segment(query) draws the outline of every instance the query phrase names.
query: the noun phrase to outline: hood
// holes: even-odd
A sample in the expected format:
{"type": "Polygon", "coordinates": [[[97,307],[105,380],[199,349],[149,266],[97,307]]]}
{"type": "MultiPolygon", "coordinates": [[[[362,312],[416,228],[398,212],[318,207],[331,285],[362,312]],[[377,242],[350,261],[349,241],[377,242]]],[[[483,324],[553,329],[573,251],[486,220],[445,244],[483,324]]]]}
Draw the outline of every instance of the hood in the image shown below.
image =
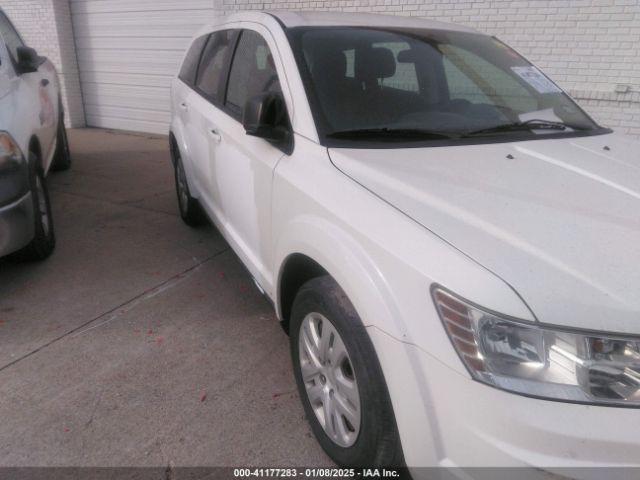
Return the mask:
{"type": "Polygon", "coordinates": [[[338,169],[500,277],[518,292],[541,322],[580,328],[640,334],[640,142],[614,133],[598,136],[450,147],[391,149],[329,149],[331,160],[338,169]]]}

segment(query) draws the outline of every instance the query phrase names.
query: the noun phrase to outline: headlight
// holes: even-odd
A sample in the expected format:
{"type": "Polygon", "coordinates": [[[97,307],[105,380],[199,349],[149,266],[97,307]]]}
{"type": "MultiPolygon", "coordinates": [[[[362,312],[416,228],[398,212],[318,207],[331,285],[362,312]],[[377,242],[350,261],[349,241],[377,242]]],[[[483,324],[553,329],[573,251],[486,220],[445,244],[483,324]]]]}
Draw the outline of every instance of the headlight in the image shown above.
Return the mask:
{"type": "Polygon", "coordinates": [[[8,170],[19,168],[23,162],[23,157],[19,147],[8,133],[4,132],[0,132],[0,172],[4,172],[8,170]]]}
{"type": "Polygon", "coordinates": [[[0,131],[0,204],[5,204],[14,200],[27,192],[29,188],[28,181],[28,169],[27,164],[18,145],[8,133],[0,131]]]}
{"type": "Polygon", "coordinates": [[[612,334],[565,330],[559,327],[542,326],[502,316],[472,304],[437,286],[432,291],[437,310],[456,351],[474,379],[498,388],[521,394],[556,400],[611,405],[640,407],[640,339],[612,334]]]}

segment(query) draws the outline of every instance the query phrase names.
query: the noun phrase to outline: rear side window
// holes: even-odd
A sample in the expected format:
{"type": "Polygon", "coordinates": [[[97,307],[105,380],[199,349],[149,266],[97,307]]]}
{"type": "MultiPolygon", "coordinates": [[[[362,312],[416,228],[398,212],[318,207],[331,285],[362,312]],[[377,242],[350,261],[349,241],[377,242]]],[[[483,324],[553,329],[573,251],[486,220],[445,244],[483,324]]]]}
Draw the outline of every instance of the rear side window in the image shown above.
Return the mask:
{"type": "Polygon", "coordinates": [[[0,11],[0,35],[2,38],[14,60],[17,60],[17,48],[25,45],[24,44],[19,35],[9,20],[4,13],[0,11]]]}
{"type": "Polygon", "coordinates": [[[192,87],[195,82],[198,64],[204,46],[208,38],[208,34],[196,39],[192,44],[187,53],[184,60],[179,74],[179,78],[192,87]]]}
{"type": "Polygon", "coordinates": [[[200,64],[197,75],[196,88],[212,100],[221,100],[222,93],[221,88],[224,83],[224,77],[225,69],[228,57],[231,51],[233,41],[235,34],[234,29],[215,32],[210,36],[201,58],[200,64]]]}
{"type": "Polygon", "coordinates": [[[229,84],[227,94],[227,106],[236,113],[240,115],[248,99],[261,93],[272,92],[281,92],[280,86],[272,55],[263,37],[256,32],[249,30],[243,30],[234,57],[229,76],[229,84]]]}

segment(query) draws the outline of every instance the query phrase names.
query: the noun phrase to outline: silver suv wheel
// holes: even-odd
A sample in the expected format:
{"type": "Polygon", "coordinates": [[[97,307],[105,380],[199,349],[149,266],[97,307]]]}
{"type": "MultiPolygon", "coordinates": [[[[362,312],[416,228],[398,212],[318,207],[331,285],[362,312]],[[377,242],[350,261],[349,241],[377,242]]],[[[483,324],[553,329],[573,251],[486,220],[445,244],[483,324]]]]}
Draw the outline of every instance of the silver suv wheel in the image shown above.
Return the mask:
{"type": "Polygon", "coordinates": [[[299,338],[299,359],[302,376],[308,398],[318,421],[327,435],[333,442],[342,447],[349,447],[356,442],[360,429],[361,418],[359,389],[349,354],[341,337],[334,325],[323,315],[314,312],[308,314],[301,324],[299,338]]]}

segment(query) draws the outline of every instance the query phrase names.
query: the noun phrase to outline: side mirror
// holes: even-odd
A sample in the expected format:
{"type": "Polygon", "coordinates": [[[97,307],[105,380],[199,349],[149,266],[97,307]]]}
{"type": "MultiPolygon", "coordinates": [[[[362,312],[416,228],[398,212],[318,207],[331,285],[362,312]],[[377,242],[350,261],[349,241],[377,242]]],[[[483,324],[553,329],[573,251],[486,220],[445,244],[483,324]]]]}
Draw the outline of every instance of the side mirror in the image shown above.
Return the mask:
{"type": "Polygon", "coordinates": [[[23,46],[17,47],[17,58],[16,62],[17,72],[20,76],[22,74],[36,72],[41,63],[41,57],[37,53],[35,49],[29,47],[23,46]]]}
{"type": "Polygon", "coordinates": [[[281,95],[276,93],[263,93],[248,100],[243,111],[243,125],[247,134],[265,139],[275,143],[288,143],[290,139],[290,133],[285,102],[281,95]]]}

